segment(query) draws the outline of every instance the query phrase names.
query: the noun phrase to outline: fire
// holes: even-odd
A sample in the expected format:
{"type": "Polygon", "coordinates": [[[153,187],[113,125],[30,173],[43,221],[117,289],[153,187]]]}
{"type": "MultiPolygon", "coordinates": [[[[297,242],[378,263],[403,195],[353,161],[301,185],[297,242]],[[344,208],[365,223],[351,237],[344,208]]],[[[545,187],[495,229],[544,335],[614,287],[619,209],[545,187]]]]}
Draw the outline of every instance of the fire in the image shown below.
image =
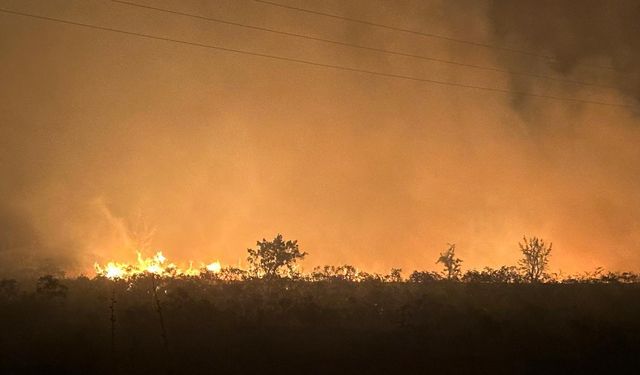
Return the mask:
{"type": "Polygon", "coordinates": [[[185,275],[190,276],[199,276],[200,274],[200,270],[196,269],[193,268],[193,263],[191,260],[189,263],[189,267],[184,273],[185,275]]]}
{"type": "Polygon", "coordinates": [[[174,263],[168,263],[166,258],[162,252],[158,252],[153,256],[149,258],[145,258],[140,252],[137,252],[137,264],[118,263],[110,260],[104,267],[96,262],[94,266],[97,275],[113,280],[118,279],[129,279],[140,275],[151,274],[164,277],[188,276],[195,277],[208,273],[218,273],[223,269],[219,261],[213,262],[207,265],[201,263],[201,268],[194,268],[192,260],[189,263],[189,267],[185,269],[181,269],[174,263]]]}
{"type": "Polygon", "coordinates": [[[104,273],[106,277],[111,279],[120,278],[124,275],[126,271],[125,270],[123,266],[113,262],[109,262],[105,268],[104,273]]]}
{"type": "Polygon", "coordinates": [[[206,266],[206,270],[207,270],[214,273],[219,273],[221,270],[221,265],[219,261],[218,261],[211,263],[206,266]]]}
{"type": "Polygon", "coordinates": [[[163,265],[167,258],[163,256],[162,252],[157,252],[152,258],[148,258],[144,259],[141,253],[137,251],[137,257],[139,266],[142,270],[153,274],[160,275],[164,272],[163,265]]]}

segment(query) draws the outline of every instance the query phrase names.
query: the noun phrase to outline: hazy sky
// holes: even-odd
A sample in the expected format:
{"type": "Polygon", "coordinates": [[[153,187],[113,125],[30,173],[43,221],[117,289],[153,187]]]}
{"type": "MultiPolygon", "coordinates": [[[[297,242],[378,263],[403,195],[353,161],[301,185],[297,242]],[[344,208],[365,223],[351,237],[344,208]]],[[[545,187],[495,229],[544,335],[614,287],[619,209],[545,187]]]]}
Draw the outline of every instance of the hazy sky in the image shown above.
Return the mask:
{"type": "Polygon", "coordinates": [[[528,74],[503,74],[270,34],[101,0],[0,0],[2,9],[212,45],[367,70],[550,96],[623,104],[629,107],[602,106],[373,76],[196,47],[0,13],[0,272],[52,264],[74,272],[89,271],[94,261],[135,259],[129,234],[141,219],[156,229],[153,245],[174,260],[215,260],[235,264],[257,240],[281,232],[311,254],[303,266],[348,263],[374,271],[436,269],[435,260],[448,243],[455,243],[465,269],[516,263],[521,236],[536,235],[553,242],[552,270],[574,272],[600,267],[640,271],[640,6],[636,1],[346,0],[280,0],[287,4],[475,42],[532,52],[525,54],[403,33],[276,7],[247,0],[196,1],[138,0],[143,4],[284,31],[528,74]],[[530,74],[598,84],[591,86],[534,78],[530,74]]]}

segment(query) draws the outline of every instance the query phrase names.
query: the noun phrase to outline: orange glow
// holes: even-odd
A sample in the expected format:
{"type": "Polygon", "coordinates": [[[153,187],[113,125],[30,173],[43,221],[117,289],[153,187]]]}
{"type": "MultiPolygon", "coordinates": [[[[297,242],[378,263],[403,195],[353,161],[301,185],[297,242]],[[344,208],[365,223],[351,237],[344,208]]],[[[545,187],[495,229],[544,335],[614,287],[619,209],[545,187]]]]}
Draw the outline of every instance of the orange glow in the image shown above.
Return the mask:
{"type": "Polygon", "coordinates": [[[221,265],[219,261],[218,261],[210,263],[206,267],[207,271],[209,271],[215,273],[219,273],[221,270],[221,265]]]}
{"type": "MultiPolygon", "coordinates": [[[[116,279],[138,273],[164,274],[180,268],[183,273],[216,272],[215,259],[234,267],[256,241],[280,233],[299,242],[309,255],[301,265],[307,270],[326,265],[350,264],[369,272],[440,270],[435,262],[448,243],[455,243],[464,270],[515,265],[520,256],[517,244],[524,235],[541,237],[555,245],[549,267],[553,272],[578,273],[602,266],[609,270],[640,270],[640,115],[640,51],[637,34],[632,12],[626,12],[621,23],[613,12],[574,12],[576,2],[442,1],[355,1],[322,1],[331,13],[366,15],[378,23],[428,29],[442,35],[468,36],[492,45],[518,45],[558,59],[552,64],[485,48],[423,40],[419,35],[311,18],[295,27],[296,14],[245,6],[205,7],[206,2],[185,2],[183,11],[309,34],[353,44],[403,51],[403,56],[267,33],[215,26],[190,17],[164,18],[137,26],[143,13],[97,1],[60,9],[46,1],[6,1],[16,11],[105,25],[106,6],[114,27],[184,40],[436,81],[495,88],[496,92],[403,80],[243,55],[107,32],[94,33],[81,27],[3,14],[0,29],[0,273],[3,278],[53,266],[69,275],[92,272],[93,261],[100,261],[100,275],[116,279]],[[593,101],[634,104],[631,109],[519,96],[520,91],[593,101]],[[424,55],[459,62],[450,65],[408,56],[424,55]],[[152,256],[156,249],[171,249],[170,260],[152,256]],[[135,261],[135,249],[152,258],[144,265],[135,261]],[[623,69],[620,74],[592,67],[601,64],[623,69]],[[466,67],[467,63],[519,74],[466,67]],[[566,21],[574,13],[594,18],[566,21]],[[577,85],[567,81],[593,82],[598,85],[577,85]],[[461,8],[471,22],[461,22],[461,8]],[[545,23],[529,22],[543,16],[545,23]]],[[[599,2],[582,2],[584,10],[599,2]]]]}
{"type": "Polygon", "coordinates": [[[201,263],[202,267],[198,268],[194,268],[191,260],[187,269],[180,268],[174,263],[167,263],[167,258],[160,252],[158,252],[150,258],[144,258],[140,252],[137,252],[137,264],[120,263],[113,261],[109,261],[104,267],[96,262],[94,268],[97,276],[105,277],[112,280],[121,279],[129,279],[141,275],[150,274],[167,277],[179,277],[183,276],[196,277],[208,273],[220,273],[222,266],[218,260],[207,265],[201,263]]]}

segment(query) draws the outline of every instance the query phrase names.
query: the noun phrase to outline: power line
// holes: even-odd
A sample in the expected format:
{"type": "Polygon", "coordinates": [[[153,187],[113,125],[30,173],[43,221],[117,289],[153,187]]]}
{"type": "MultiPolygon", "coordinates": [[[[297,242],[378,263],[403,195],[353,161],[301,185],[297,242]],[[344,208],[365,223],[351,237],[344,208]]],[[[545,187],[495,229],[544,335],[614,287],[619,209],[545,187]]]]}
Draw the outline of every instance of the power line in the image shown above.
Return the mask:
{"type": "MultiPolygon", "coordinates": [[[[558,60],[552,56],[540,54],[524,50],[468,40],[430,33],[388,25],[370,21],[348,17],[338,15],[305,8],[302,8],[266,0],[253,0],[256,2],[268,5],[282,8],[341,20],[376,27],[382,28],[394,31],[418,35],[425,37],[444,40],[463,44],[492,49],[544,59],[554,63],[558,60]]],[[[584,65],[600,69],[615,71],[614,67],[590,64],[584,65]]]]}
{"type": "Polygon", "coordinates": [[[157,40],[198,47],[223,51],[233,53],[260,57],[289,62],[344,71],[362,73],[377,76],[429,83],[438,85],[464,88],[509,94],[513,94],[532,97],[586,104],[625,108],[631,108],[630,105],[597,101],[575,98],[561,97],[525,92],[513,91],[505,89],[487,87],[470,85],[459,83],[442,81],[384,72],[354,68],[339,65],[327,64],[306,60],[249,51],[193,42],[118,29],[72,21],[57,18],[26,13],[0,8],[0,12],[43,20],[93,29],[140,37],[148,39],[157,40]]]}
{"type": "Polygon", "coordinates": [[[426,56],[413,54],[373,47],[316,37],[308,35],[289,32],[263,27],[251,25],[183,12],[162,8],[121,0],[110,0],[113,2],[135,7],[188,17],[217,23],[288,36],[327,43],[375,52],[413,58],[463,67],[511,75],[515,75],[547,80],[578,85],[596,87],[610,89],[618,89],[615,87],[596,83],[580,81],[537,74],[533,73],[512,71],[498,68],[454,61],[426,56]]]}

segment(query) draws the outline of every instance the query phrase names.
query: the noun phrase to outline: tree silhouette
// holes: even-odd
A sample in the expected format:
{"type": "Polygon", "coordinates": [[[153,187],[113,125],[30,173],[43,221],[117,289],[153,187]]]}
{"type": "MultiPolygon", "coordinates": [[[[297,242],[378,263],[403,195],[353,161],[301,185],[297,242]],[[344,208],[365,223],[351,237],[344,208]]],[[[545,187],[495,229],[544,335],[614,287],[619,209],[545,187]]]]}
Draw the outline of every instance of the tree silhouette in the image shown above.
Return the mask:
{"type": "Polygon", "coordinates": [[[542,238],[535,237],[527,238],[523,235],[523,242],[518,244],[523,256],[518,263],[519,267],[523,274],[526,281],[533,283],[539,282],[544,278],[552,248],[552,242],[547,246],[542,238]]]}
{"type": "Polygon", "coordinates": [[[482,271],[474,270],[468,270],[462,277],[462,281],[472,283],[518,283],[522,281],[522,277],[516,266],[502,266],[498,269],[494,269],[490,267],[485,267],[482,271]]]}
{"type": "Polygon", "coordinates": [[[208,277],[226,281],[239,281],[247,279],[247,271],[236,267],[225,267],[221,269],[221,270],[218,274],[212,273],[207,274],[208,277]]]}
{"type": "Polygon", "coordinates": [[[348,265],[334,266],[326,265],[322,267],[316,266],[310,276],[310,279],[314,281],[326,281],[331,280],[348,281],[352,282],[358,280],[358,271],[354,266],[348,265]]]}
{"type": "Polygon", "coordinates": [[[268,278],[272,278],[282,276],[282,268],[287,269],[286,276],[291,276],[296,274],[295,264],[298,259],[303,259],[308,254],[300,251],[297,241],[285,241],[280,233],[271,241],[263,240],[257,242],[257,249],[247,249],[249,255],[247,259],[254,274],[259,277],[268,278]]]}
{"type": "Polygon", "coordinates": [[[437,272],[429,271],[415,271],[411,273],[408,279],[409,282],[414,283],[420,283],[435,282],[441,280],[441,276],[437,272]]]}
{"type": "Polygon", "coordinates": [[[402,282],[402,277],[401,272],[402,274],[402,269],[398,268],[392,268],[390,274],[385,277],[385,280],[389,282],[402,282]]]}
{"type": "Polygon", "coordinates": [[[66,297],[67,293],[67,286],[61,284],[59,280],[51,275],[47,275],[40,277],[37,281],[36,290],[37,294],[50,298],[55,297],[66,297]]]}
{"type": "Polygon", "coordinates": [[[461,272],[461,265],[462,261],[460,258],[456,258],[455,253],[455,244],[449,244],[449,248],[444,252],[441,253],[436,263],[442,263],[444,266],[444,273],[445,277],[449,280],[455,280],[459,279],[461,272]]]}

